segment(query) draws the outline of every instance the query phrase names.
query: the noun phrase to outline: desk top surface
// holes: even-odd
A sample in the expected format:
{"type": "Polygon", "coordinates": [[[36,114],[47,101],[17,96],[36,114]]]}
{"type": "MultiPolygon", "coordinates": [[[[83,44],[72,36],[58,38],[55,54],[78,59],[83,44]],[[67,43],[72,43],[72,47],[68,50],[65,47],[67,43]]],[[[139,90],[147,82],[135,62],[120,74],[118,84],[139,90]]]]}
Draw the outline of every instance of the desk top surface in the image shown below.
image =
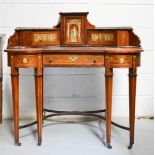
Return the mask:
{"type": "Polygon", "coordinates": [[[30,53],[34,54],[41,53],[58,53],[56,54],[63,53],[95,53],[138,53],[143,51],[142,48],[132,46],[118,47],[92,47],[88,46],[76,47],[58,46],[52,46],[38,47],[34,47],[20,46],[14,46],[16,47],[6,49],[5,52],[17,54],[25,53],[30,54],[30,53]]]}

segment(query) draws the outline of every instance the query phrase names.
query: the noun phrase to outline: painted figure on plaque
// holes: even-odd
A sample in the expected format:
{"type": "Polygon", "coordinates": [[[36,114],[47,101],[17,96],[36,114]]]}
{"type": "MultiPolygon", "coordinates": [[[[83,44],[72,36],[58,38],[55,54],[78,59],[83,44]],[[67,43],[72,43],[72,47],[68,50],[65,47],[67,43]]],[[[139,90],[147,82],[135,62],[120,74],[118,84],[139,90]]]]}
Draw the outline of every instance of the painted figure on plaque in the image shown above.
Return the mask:
{"type": "Polygon", "coordinates": [[[78,29],[75,25],[71,27],[70,32],[70,42],[78,42],[78,29]]]}

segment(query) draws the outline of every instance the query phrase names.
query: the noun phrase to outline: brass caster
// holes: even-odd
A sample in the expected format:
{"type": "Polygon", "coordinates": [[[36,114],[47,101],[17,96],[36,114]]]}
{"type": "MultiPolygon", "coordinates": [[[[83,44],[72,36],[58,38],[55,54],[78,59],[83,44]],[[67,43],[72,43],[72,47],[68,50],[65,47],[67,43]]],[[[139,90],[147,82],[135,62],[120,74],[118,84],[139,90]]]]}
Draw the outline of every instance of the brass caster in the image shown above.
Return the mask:
{"type": "Polygon", "coordinates": [[[38,142],[38,146],[41,146],[41,142],[38,142]]]}
{"type": "Polygon", "coordinates": [[[133,144],[130,144],[128,147],[128,149],[132,149],[133,144]]]}
{"type": "Polygon", "coordinates": [[[106,143],[105,142],[105,146],[109,149],[112,149],[112,146],[110,144],[106,143]]]}
{"type": "Polygon", "coordinates": [[[15,142],[15,143],[17,146],[21,146],[21,143],[19,142],[15,142]]]}

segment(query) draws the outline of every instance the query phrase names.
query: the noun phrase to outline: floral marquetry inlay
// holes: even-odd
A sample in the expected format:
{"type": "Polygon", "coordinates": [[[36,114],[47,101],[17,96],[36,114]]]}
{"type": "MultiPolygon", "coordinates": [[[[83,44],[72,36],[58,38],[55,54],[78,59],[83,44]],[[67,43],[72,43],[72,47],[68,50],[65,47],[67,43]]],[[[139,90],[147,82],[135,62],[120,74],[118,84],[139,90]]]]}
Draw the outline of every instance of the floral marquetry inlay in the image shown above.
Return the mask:
{"type": "Polygon", "coordinates": [[[91,36],[91,40],[94,42],[102,42],[109,41],[109,42],[114,40],[114,35],[111,33],[107,34],[109,33],[103,33],[95,34],[97,33],[92,33],[91,36]]]}
{"type": "Polygon", "coordinates": [[[113,45],[113,47],[116,43],[116,34],[114,32],[102,31],[97,30],[93,31],[95,30],[91,30],[89,31],[88,32],[88,44],[95,45],[97,44],[102,45],[113,45]]]}
{"type": "Polygon", "coordinates": [[[60,32],[58,31],[48,31],[50,32],[46,31],[48,32],[34,32],[33,35],[33,39],[32,41],[33,45],[59,45],[60,43],[60,32]]]}
{"type": "Polygon", "coordinates": [[[68,57],[70,59],[68,60],[74,61],[78,59],[78,56],[72,55],[68,57]]]}
{"type": "Polygon", "coordinates": [[[117,67],[122,66],[131,66],[132,64],[132,56],[128,55],[127,56],[123,55],[115,55],[111,56],[111,57],[110,61],[112,66],[119,66],[117,67]]]}
{"type": "Polygon", "coordinates": [[[57,38],[57,34],[53,33],[54,34],[34,34],[34,42],[56,42],[57,38]]]}
{"type": "Polygon", "coordinates": [[[129,45],[129,32],[128,31],[124,31],[120,30],[122,31],[119,30],[117,33],[117,42],[118,46],[125,46],[129,45]]]}

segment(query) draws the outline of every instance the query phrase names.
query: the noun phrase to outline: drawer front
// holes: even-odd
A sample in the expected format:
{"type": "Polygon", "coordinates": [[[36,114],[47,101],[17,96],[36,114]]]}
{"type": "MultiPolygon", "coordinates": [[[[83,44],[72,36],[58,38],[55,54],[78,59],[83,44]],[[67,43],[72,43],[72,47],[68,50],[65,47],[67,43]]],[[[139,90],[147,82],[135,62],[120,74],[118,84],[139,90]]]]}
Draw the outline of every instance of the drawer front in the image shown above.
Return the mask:
{"type": "Polygon", "coordinates": [[[132,56],[130,55],[111,55],[110,59],[110,63],[111,67],[119,67],[117,68],[121,67],[125,67],[123,68],[128,67],[132,67],[132,56]]]}
{"type": "Polygon", "coordinates": [[[8,59],[9,64],[8,65],[12,67],[36,67],[37,65],[37,59],[36,55],[10,55],[9,54],[8,59]]]}
{"type": "Polygon", "coordinates": [[[104,56],[102,55],[80,55],[74,54],[76,55],[72,54],[74,55],[69,54],[66,54],[62,55],[43,55],[43,62],[44,66],[103,66],[104,64],[104,56]]]}

